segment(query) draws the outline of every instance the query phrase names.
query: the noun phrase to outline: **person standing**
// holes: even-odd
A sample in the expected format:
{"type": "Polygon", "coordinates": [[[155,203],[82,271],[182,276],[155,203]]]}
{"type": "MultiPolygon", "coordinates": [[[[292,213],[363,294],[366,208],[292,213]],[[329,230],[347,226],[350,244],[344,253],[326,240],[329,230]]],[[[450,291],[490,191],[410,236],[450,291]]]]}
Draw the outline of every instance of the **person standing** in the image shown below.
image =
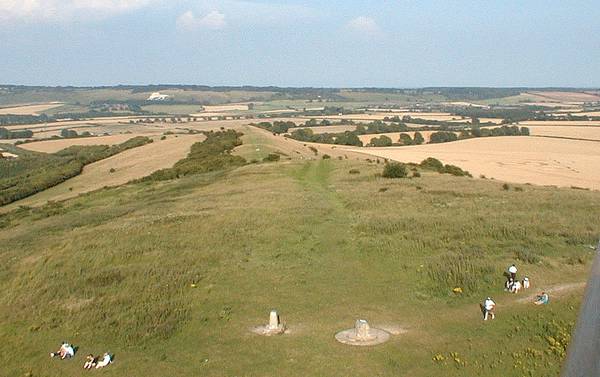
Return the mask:
{"type": "Polygon", "coordinates": [[[489,297],[487,297],[483,304],[484,312],[484,321],[488,320],[488,316],[491,316],[491,319],[495,319],[495,309],[496,305],[494,301],[489,297]]]}
{"type": "Polygon", "coordinates": [[[517,268],[516,268],[515,264],[512,264],[508,269],[509,275],[510,273],[510,278],[514,281],[516,281],[517,268]]]}

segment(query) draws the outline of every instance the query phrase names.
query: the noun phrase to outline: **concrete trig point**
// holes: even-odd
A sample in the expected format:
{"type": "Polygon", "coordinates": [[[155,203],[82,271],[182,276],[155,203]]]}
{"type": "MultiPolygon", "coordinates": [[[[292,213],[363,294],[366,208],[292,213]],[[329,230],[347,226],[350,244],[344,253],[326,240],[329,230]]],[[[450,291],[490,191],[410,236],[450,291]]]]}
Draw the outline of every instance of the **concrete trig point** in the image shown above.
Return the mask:
{"type": "Polygon", "coordinates": [[[281,323],[280,318],[276,310],[271,310],[269,317],[269,322],[267,325],[259,326],[253,329],[253,333],[254,332],[261,335],[271,336],[269,335],[276,335],[285,333],[286,329],[286,325],[281,323]]]}
{"type": "Polygon", "coordinates": [[[355,322],[355,328],[346,330],[336,333],[335,338],[340,342],[346,344],[364,346],[381,344],[389,340],[390,334],[383,330],[375,328],[371,328],[366,320],[360,319],[355,322]]]}

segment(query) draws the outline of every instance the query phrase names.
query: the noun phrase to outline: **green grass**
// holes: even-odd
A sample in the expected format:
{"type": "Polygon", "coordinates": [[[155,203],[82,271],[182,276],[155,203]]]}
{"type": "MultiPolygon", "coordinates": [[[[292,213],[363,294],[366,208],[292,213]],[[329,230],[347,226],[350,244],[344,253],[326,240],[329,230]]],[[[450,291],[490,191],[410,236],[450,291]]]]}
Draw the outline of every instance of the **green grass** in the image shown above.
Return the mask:
{"type": "Polygon", "coordinates": [[[0,364],[6,376],[79,376],[84,354],[110,351],[116,354],[116,362],[101,373],[107,376],[435,376],[489,376],[558,375],[561,355],[551,350],[546,336],[560,337],[576,318],[581,290],[552,298],[549,307],[539,307],[514,301],[516,297],[502,292],[503,270],[514,261],[531,278],[534,288],[585,280],[591,252],[586,245],[594,244],[600,228],[593,220],[600,209],[600,192],[525,186],[523,191],[504,191],[497,182],[423,172],[422,178],[389,180],[379,177],[383,165],[349,160],[322,160],[307,162],[294,161],[248,165],[232,171],[195,175],[172,181],[138,183],[90,193],[68,201],[36,209],[21,209],[0,218],[0,364]],[[409,331],[377,347],[355,348],[338,344],[333,337],[337,331],[351,327],[357,318],[366,318],[374,325],[397,325],[409,331]],[[267,322],[270,309],[277,308],[292,331],[287,336],[265,338],[250,333],[249,328],[267,322]],[[81,347],[74,361],[57,361],[47,357],[63,338],[81,347]],[[498,303],[498,319],[483,323],[477,302],[491,294],[498,303]],[[478,281],[468,282],[463,296],[450,292],[457,282],[447,271],[474,271],[478,281]],[[532,264],[516,260],[517,249],[533,252],[541,262],[532,264]],[[567,257],[582,256],[584,263],[566,264],[567,257]],[[443,361],[431,360],[440,353],[443,361]],[[358,176],[347,172],[359,168],[358,176]]]}

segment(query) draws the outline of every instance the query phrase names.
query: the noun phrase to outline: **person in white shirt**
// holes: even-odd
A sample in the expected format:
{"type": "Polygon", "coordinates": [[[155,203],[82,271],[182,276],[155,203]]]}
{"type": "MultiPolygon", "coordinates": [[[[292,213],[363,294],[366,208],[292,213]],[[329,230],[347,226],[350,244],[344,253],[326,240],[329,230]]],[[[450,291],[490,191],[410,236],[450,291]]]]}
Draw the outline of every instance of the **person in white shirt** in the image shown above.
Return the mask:
{"type": "Polygon", "coordinates": [[[508,269],[510,276],[515,282],[516,280],[517,269],[515,265],[516,264],[512,264],[508,269]]]}
{"type": "Polygon", "coordinates": [[[103,359],[97,363],[96,368],[97,369],[105,367],[112,363],[112,358],[110,354],[109,353],[105,353],[103,356],[103,359]]]}
{"type": "Polygon", "coordinates": [[[522,284],[521,282],[517,280],[511,285],[510,292],[513,293],[517,293],[521,290],[522,286],[522,284]]]}
{"type": "Polygon", "coordinates": [[[524,277],[523,282],[522,284],[524,289],[529,289],[530,287],[530,282],[528,277],[524,277]]]}
{"type": "Polygon", "coordinates": [[[50,357],[54,357],[58,356],[62,359],[64,360],[64,359],[73,357],[75,352],[73,346],[68,343],[63,341],[60,348],[57,352],[50,353],[50,357]]]}
{"type": "Polygon", "coordinates": [[[491,315],[491,319],[495,319],[495,309],[496,305],[494,301],[489,297],[487,297],[483,304],[484,314],[484,320],[487,320],[489,315],[490,317],[491,315]]]}

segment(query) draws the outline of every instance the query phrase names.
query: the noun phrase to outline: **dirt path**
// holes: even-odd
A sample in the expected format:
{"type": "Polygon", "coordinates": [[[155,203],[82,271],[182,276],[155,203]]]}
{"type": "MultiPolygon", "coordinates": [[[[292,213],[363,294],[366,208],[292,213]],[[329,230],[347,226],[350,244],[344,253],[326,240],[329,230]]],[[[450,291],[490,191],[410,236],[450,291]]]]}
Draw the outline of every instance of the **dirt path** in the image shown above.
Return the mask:
{"type": "Polygon", "coordinates": [[[534,301],[537,295],[543,291],[549,294],[551,300],[556,297],[560,297],[564,294],[575,290],[584,288],[586,286],[586,282],[577,282],[575,283],[571,283],[561,284],[549,287],[542,290],[539,288],[535,294],[531,294],[527,296],[516,299],[516,302],[521,303],[530,303],[534,301]]]}

